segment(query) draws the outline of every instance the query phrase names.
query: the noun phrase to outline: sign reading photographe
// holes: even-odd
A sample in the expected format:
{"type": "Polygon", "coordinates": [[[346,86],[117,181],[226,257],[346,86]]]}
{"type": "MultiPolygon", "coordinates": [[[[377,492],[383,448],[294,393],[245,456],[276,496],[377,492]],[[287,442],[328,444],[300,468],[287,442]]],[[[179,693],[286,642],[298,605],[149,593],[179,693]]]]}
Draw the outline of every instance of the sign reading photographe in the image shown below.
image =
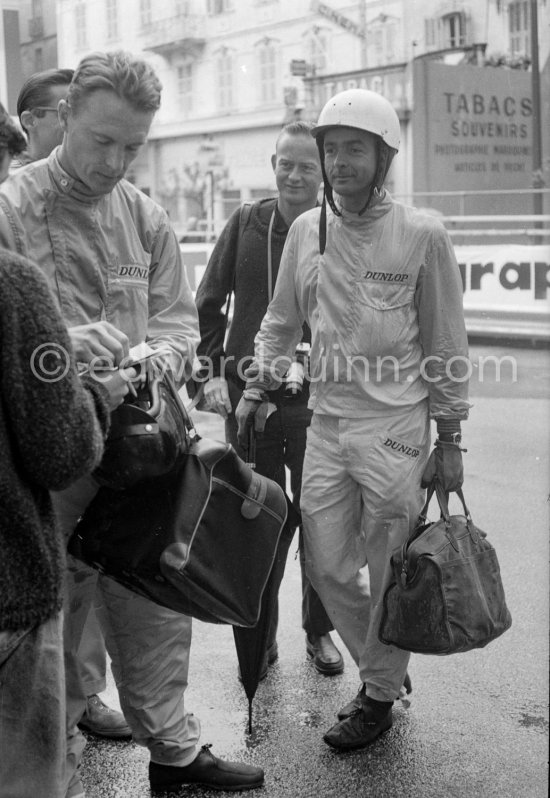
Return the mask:
{"type": "MultiPolygon", "coordinates": [[[[465,66],[451,66],[419,58],[414,65],[414,187],[415,191],[490,190],[528,188],[532,187],[532,104],[529,72],[491,67],[465,66]]],[[[492,209],[485,207],[485,212],[490,213],[492,209]]]]}

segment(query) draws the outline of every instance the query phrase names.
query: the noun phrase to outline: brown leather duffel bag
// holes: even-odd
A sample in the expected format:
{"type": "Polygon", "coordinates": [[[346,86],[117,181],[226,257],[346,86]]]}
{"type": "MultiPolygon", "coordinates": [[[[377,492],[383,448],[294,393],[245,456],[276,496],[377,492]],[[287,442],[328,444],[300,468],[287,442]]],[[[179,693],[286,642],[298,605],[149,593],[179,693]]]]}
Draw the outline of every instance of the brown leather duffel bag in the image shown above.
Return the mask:
{"type": "Polygon", "coordinates": [[[383,643],[416,653],[445,655],[483,647],[510,628],[512,620],[506,603],[497,556],[484,531],[475,526],[465,503],[462,490],[457,491],[464,509],[464,515],[450,515],[446,495],[438,484],[432,483],[416,527],[409,539],[391,555],[392,579],[383,596],[383,611],[378,637],[383,643]],[[426,522],[428,507],[435,490],[441,512],[441,519],[433,523],[426,522]]]}

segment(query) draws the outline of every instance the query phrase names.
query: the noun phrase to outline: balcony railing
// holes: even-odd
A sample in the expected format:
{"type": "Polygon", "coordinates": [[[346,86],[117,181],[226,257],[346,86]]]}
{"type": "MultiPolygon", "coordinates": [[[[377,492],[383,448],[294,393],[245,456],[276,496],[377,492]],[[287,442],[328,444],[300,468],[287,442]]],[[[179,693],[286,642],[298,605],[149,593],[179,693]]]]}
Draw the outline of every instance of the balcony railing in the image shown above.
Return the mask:
{"type": "Polygon", "coordinates": [[[148,49],[163,55],[169,55],[174,51],[191,53],[203,47],[206,40],[206,15],[185,14],[154,21],[147,25],[142,27],[141,32],[144,48],[148,49]]]}

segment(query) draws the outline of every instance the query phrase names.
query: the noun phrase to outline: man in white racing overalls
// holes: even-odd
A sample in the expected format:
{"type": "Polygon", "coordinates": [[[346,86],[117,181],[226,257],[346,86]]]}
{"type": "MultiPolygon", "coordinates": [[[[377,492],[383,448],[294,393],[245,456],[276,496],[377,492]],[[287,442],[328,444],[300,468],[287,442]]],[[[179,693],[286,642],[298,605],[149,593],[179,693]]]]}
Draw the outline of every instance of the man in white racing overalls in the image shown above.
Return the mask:
{"type": "MultiPolygon", "coordinates": [[[[58,103],[59,120],[64,132],[62,144],[45,159],[27,165],[0,186],[0,244],[36,261],[57,298],[78,361],[91,366],[100,359],[119,366],[132,347],[146,340],[153,349],[168,350],[167,361],[180,381],[189,376],[199,334],[198,319],[177,239],[165,210],[123,178],[146,141],[161,98],[161,84],[149,63],[122,52],[87,54],[76,68],[66,99],[58,103]]],[[[98,612],[122,706],[135,742],[150,749],[149,779],[152,792],[178,789],[181,785],[197,785],[234,791],[262,786],[264,775],[260,767],[218,759],[200,740],[200,721],[185,706],[192,628],[192,619],[149,600],[69,556],[67,563],[67,595],[64,632],[67,703],[67,757],[65,798],[83,798],[84,791],[78,767],[85,742],[77,727],[86,705],[87,693],[83,684],[78,653],[91,602],[99,595],[98,612]]],[[[93,477],[83,477],[66,490],[52,494],[58,524],[68,537],[100,486],[93,477]]]]}
{"type": "Polygon", "coordinates": [[[255,340],[255,360],[247,372],[247,383],[237,413],[242,439],[268,391],[280,381],[306,321],[312,330],[310,406],[314,413],[308,434],[301,502],[309,576],[359,670],[362,686],[356,698],[339,712],[339,721],[323,736],[326,743],[342,751],[364,747],[392,726],[392,705],[403,685],[410,654],[379,642],[378,633],[383,587],[389,575],[390,554],[412,531],[423,503],[423,489],[435,472],[447,491],[457,490],[462,481],[460,422],[468,416],[467,385],[469,366],[459,270],[448,234],[437,219],[394,201],[382,185],[399,144],[400,126],[395,110],[380,94],[356,88],[337,94],[326,104],[313,131],[320,150],[325,180],[324,206],[305,213],[292,224],[284,250],[275,294],[255,340]],[[438,439],[433,455],[429,456],[431,418],[437,422],[438,439]]]}

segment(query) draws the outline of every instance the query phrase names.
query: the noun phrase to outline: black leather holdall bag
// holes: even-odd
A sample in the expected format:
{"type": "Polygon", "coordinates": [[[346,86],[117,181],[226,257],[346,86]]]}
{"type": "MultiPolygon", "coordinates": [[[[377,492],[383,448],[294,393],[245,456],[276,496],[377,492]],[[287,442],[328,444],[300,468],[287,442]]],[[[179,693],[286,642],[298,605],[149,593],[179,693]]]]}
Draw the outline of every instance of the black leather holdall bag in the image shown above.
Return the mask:
{"type": "Polygon", "coordinates": [[[416,653],[445,655],[483,647],[510,628],[512,620],[506,603],[497,556],[484,531],[475,526],[465,503],[462,490],[457,491],[464,510],[464,515],[450,515],[446,496],[441,487],[432,483],[428,491],[427,499],[415,529],[403,546],[393,552],[391,558],[392,578],[383,595],[383,611],[378,637],[383,643],[416,653]],[[441,512],[441,519],[432,523],[427,522],[428,506],[435,490],[441,512]]]}
{"type": "Polygon", "coordinates": [[[130,394],[111,414],[111,425],[102,460],[94,473],[94,477],[101,485],[117,489],[124,489],[170,472],[174,468],[179,457],[189,446],[189,430],[191,423],[180,398],[171,373],[167,372],[160,375],[148,374],[144,384],[138,384],[135,397],[130,394]]]}
{"type": "MultiPolygon", "coordinates": [[[[161,468],[131,467],[133,459],[146,454],[151,425],[131,416],[128,434],[120,423],[115,433],[116,452],[109,456],[109,480],[106,466],[101,470],[105,482],[85,511],[70,540],[68,549],[71,554],[132,590],[162,605],[204,621],[254,627],[259,619],[261,601],[281,544],[288,546],[299,517],[281,487],[275,482],[257,473],[239,457],[230,444],[200,437],[195,431],[173,385],[164,379],[159,391],[162,398],[166,386],[171,419],[179,416],[177,442],[180,452],[167,474],[161,468]],[[147,445],[141,448],[135,443],[142,435],[147,445]],[[122,478],[118,479],[120,463],[122,478]]],[[[161,442],[151,450],[173,458],[176,449],[161,442]]]]}

